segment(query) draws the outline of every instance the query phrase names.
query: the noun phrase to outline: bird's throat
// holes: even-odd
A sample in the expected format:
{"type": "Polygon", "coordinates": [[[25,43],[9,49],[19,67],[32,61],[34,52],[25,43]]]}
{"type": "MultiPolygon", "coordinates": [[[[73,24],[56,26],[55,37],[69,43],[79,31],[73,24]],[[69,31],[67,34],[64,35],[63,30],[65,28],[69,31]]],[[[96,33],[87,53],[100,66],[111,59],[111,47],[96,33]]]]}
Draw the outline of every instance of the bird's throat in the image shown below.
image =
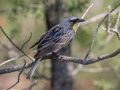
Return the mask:
{"type": "Polygon", "coordinates": [[[80,23],[77,23],[73,26],[73,30],[76,32],[78,28],[78,24],[80,23]]]}

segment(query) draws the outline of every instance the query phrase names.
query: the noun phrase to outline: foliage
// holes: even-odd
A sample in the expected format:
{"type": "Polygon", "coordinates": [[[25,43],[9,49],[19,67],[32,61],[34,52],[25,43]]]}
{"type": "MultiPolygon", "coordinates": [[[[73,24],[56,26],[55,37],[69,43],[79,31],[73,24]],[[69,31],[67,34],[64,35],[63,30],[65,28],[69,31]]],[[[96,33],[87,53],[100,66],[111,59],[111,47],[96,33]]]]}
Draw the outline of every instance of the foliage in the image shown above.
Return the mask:
{"type": "Polygon", "coordinates": [[[65,2],[66,6],[66,10],[71,13],[81,12],[85,9],[86,5],[89,1],[90,0],[66,0],[65,2]]]}
{"type": "Polygon", "coordinates": [[[95,82],[94,80],[94,85],[98,87],[99,89],[97,90],[115,90],[116,85],[115,84],[113,81],[111,84],[111,82],[103,80],[96,80],[95,82]]]}

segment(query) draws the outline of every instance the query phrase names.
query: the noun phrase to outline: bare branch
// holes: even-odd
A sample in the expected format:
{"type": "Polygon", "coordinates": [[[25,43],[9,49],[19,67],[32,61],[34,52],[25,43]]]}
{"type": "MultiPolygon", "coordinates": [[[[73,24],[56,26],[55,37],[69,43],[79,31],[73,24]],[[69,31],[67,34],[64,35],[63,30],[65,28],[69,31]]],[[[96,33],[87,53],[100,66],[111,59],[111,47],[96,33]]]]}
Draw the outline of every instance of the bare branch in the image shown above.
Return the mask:
{"type": "MultiPolygon", "coordinates": [[[[85,16],[93,5],[93,3],[91,3],[91,5],[88,7],[88,9],[85,11],[85,13],[82,15],[82,17],[81,17],[82,20],[85,16]]],[[[78,65],[76,70],[74,70],[74,72],[71,72],[72,75],[78,72],[79,70],[78,70],[78,67],[79,69],[81,68],[82,65],[78,65]],[[81,67],[79,68],[79,67],[81,67]]],[[[80,26],[81,22],[78,24],[77,28],[80,26]]]]}
{"type": "Polygon", "coordinates": [[[75,69],[71,71],[72,76],[76,75],[80,70],[81,72],[81,70],[83,67],[83,65],[79,64],[78,65],[75,69]]]}
{"type": "Polygon", "coordinates": [[[21,69],[20,73],[19,73],[17,82],[13,85],[6,90],[9,90],[13,87],[18,84],[20,80],[20,76],[24,70],[26,63],[25,59],[24,61],[24,64],[22,68],[21,69]]]}
{"type": "MultiPolygon", "coordinates": [[[[109,32],[108,33],[112,33],[110,32],[110,27],[111,27],[110,14],[109,12],[110,12],[110,6],[108,6],[108,26],[107,26],[107,29],[102,26],[103,29],[109,32]]],[[[72,73],[73,76],[76,75],[79,71],[83,70],[83,65],[79,65],[74,70],[73,69],[71,73],[72,73]]],[[[105,42],[104,45],[103,45],[98,49],[101,50],[101,48],[103,48],[112,38],[114,36],[114,34],[111,35],[109,36],[105,39],[105,42]]],[[[91,69],[90,71],[96,71],[91,69]]],[[[101,69],[98,69],[99,72],[100,70],[102,71],[101,69]]],[[[116,27],[118,27],[116,26],[116,27]]],[[[118,21],[118,20],[117,20],[118,21]]],[[[117,22],[118,23],[118,22],[117,22]]],[[[118,25],[118,24],[117,24],[118,25]]],[[[97,51],[98,51],[98,50],[97,51]]]]}
{"type": "MultiPolygon", "coordinates": [[[[0,45],[1,45],[10,53],[10,57],[12,55],[16,56],[16,57],[20,55],[17,53],[17,52],[6,45],[4,44],[2,40],[0,40],[0,45]]],[[[13,57],[14,56],[12,56],[12,57],[13,57]]]]}
{"type": "Polygon", "coordinates": [[[120,40],[120,34],[118,30],[113,28],[110,29],[110,30],[115,33],[116,33],[119,40],[120,40]]]}
{"type": "Polygon", "coordinates": [[[32,33],[30,33],[30,36],[28,40],[24,43],[20,49],[22,50],[26,43],[27,44],[29,42],[32,36],[32,33]]]}
{"type": "MultiPolygon", "coordinates": [[[[19,66],[15,66],[13,67],[0,70],[0,76],[2,74],[9,73],[21,70],[23,66],[24,65],[17,65],[19,66]]],[[[32,62],[28,62],[30,63],[26,63],[26,65],[24,66],[24,70],[25,69],[31,66],[32,64],[32,62]]]]}
{"type": "Polygon", "coordinates": [[[105,59],[111,58],[118,55],[119,53],[120,55],[120,48],[118,49],[114,52],[110,54],[106,54],[93,59],[87,60],[85,61],[81,59],[77,58],[70,57],[59,55],[58,54],[52,57],[55,57],[56,60],[56,58],[63,61],[65,61],[72,62],[85,65],[91,64],[97,62],[101,61],[105,59]]]}
{"type": "MultiPolygon", "coordinates": [[[[78,58],[70,57],[62,55],[56,54],[55,53],[53,54],[48,55],[44,57],[43,58],[42,60],[52,59],[53,60],[59,60],[68,62],[72,62],[85,65],[92,64],[96,62],[98,62],[106,59],[111,58],[118,55],[119,53],[120,55],[120,48],[118,49],[112,53],[110,54],[106,54],[93,59],[88,60],[84,61],[84,60],[78,58]]],[[[14,72],[19,70],[23,67],[20,65],[19,66],[15,66],[13,67],[0,70],[0,76],[2,74],[14,72]]],[[[29,68],[32,64],[32,62],[30,62],[26,64],[25,67],[25,68],[29,68]]]]}
{"type": "Polygon", "coordinates": [[[47,80],[51,80],[52,79],[48,77],[43,74],[39,73],[37,69],[36,72],[40,78],[43,78],[47,80]]]}
{"type": "Polygon", "coordinates": [[[118,14],[118,19],[117,17],[116,23],[114,29],[114,30],[117,35],[120,41],[120,34],[118,30],[118,26],[120,18],[120,11],[118,14]]]}
{"type": "Polygon", "coordinates": [[[108,33],[110,34],[111,33],[110,30],[111,25],[110,16],[110,6],[108,6],[108,21],[107,26],[108,24],[107,29],[108,33]]]}
{"type": "Polygon", "coordinates": [[[38,84],[38,81],[36,79],[28,88],[22,89],[25,90],[32,90],[32,88],[38,84]]]}
{"type": "Polygon", "coordinates": [[[100,68],[84,68],[86,67],[82,68],[78,71],[88,72],[89,73],[94,73],[107,72],[114,71],[112,70],[118,71],[119,69],[119,67],[115,67],[111,68],[110,67],[100,68]]]}
{"type": "Polygon", "coordinates": [[[113,28],[118,29],[118,26],[120,18],[120,11],[119,11],[117,20],[116,21],[115,27],[113,28]]]}
{"type": "MultiPolygon", "coordinates": [[[[118,25],[120,17],[120,11],[118,14],[118,19],[117,17],[116,24],[115,23],[114,28],[109,27],[112,25],[109,24],[110,22],[110,15],[108,19],[108,28],[107,29],[102,26],[101,26],[103,30],[106,30],[110,35],[112,31],[113,32],[117,34],[119,41],[120,39],[120,34],[118,30],[118,25]]],[[[115,35],[113,33],[113,35],[111,37],[115,35]]]]}
{"type": "MultiPolygon", "coordinates": [[[[15,60],[16,60],[23,57],[24,56],[26,55],[21,55],[19,56],[18,57],[7,60],[0,64],[0,67],[3,65],[15,60]]],[[[36,52],[37,50],[34,51],[29,53],[25,53],[27,54],[30,54],[36,52]]],[[[34,59],[33,58],[33,60],[34,60],[34,59]]]]}
{"type": "MultiPolygon", "coordinates": [[[[92,3],[85,12],[82,16],[81,19],[83,19],[87,13],[93,5],[93,3],[92,3]]],[[[80,22],[77,27],[78,28],[80,26],[81,22],[80,22]]]]}
{"type": "Polygon", "coordinates": [[[106,18],[108,17],[109,13],[112,13],[119,5],[120,7],[120,3],[114,7],[110,12],[106,14],[104,18],[102,19],[97,28],[94,34],[94,36],[90,47],[84,59],[86,61],[91,51],[95,41],[98,31],[100,27],[106,18]]]}
{"type": "MultiPolygon", "coordinates": [[[[91,23],[96,22],[103,18],[107,13],[107,12],[100,14],[92,17],[92,18],[89,19],[84,22],[83,22],[79,25],[81,26],[79,27],[84,26],[91,23]]],[[[112,13],[110,14],[112,15],[117,14],[119,11],[120,10],[116,10],[112,13]]]]}
{"type": "Polygon", "coordinates": [[[14,43],[13,42],[4,31],[0,25],[0,28],[3,33],[10,42],[20,51],[26,56],[33,61],[34,61],[33,58],[28,55],[23,51],[14,43]]]}

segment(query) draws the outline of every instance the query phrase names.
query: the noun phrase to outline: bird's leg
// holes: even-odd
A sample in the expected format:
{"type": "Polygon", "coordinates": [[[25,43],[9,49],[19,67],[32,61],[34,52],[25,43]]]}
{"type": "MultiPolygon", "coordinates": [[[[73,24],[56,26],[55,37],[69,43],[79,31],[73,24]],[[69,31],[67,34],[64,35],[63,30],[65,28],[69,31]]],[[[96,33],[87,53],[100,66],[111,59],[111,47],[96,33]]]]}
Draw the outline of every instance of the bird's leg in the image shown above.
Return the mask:
{"type": "Polygon", "coordinates": [[[55,59],[57,56],[58,59],[62,61],[62,59],[61,55],[57,54],[59,53],[53,52],[52,51],[52,55],[55,59]]]}
{"type": "Polygon", "coordinates": [[[56,52],[52,52],[52,55],[55,56],[58,54],[56,52]]]}
{"type": "Polygon", "coordinates": [[[57,55],[57,53],[56,52],[52,52],[52,55],[54,59],[57,55]]]}

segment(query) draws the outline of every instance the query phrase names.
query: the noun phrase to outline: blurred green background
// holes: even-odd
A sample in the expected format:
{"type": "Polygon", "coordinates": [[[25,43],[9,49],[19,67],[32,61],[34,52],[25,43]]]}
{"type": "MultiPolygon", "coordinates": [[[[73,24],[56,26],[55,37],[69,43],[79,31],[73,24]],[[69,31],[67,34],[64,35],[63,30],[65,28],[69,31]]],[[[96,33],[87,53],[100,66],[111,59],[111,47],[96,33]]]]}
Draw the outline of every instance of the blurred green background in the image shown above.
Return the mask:
{"type": "MultiPolygon", "coordinates": [[[[32,32],[32,37],[30,41],[24,46],[23,50],[26,52],[31,52],[35,50],[35,48],[33,49],[29,49],[30,46],[35,42],[38,37],[45,33],[46,29],[47,31],[45,12],[46,14],[46,6],[52,3],[51,0],[0,0],[0,24],[5,31],[12,40],[20,47],[22,46],[24,42],[28,40],[31,32],[32,32]]],[[[120,74],[119,70],[120,60],[120,55],[116,56],[117,57],[106,59],[108,60],[101,61],[90,65],[80,66],[81,68],[78,72],[73,75],[74,81],[74,90],[119,90],[120,88],[120,74]]],[[[92,2],[94,2],[93,6],[87,14],[84,19],[87,21],[87,20],[108,11],[108,6],[114,7],[118,2],[119,4],[119,0],[69,0],[65,0],[64,2],[65,6],[64,7],[66,11],[66,16],[76,16],[80,18],[92,2]]],[[[76,36],[72,43],[71,49],[73,58],[74,57],[80,58],[84,58],[85,55],[90,46],[93,35],[99,23],[102,18],[92,23],[81,26],[77,32],[76,36]]],[[[120,47],[120,42],[117,37],[116,35],[113,35],[110,40],[110,36],[104,29],[103,31],[101,27],[97,35],[97,38],[89,58],[94,58],[101,55],[113,52],[114,51],[120,47]]],[[[3,34],[4,33],[0,32],[0,63],[1,63],[7,60],[18,56],[22,53],[16,49],[6,38],[3,34]],[[8,47],[9,49],[5,48],[8,47]]],[[[32,79],[34,80],[26,80],[26,73],[29,71],[27,70],[21,75],[21,79],[19,83],[13,88],[18,89],[22,89],[26,88],[31,85],[32,81],[33,83],[35,78],[36,79],[40,82],[32,89],[35,90],[50,90],[50,82],[51,81],[36,77],[32,79]]],[[[17,80],[17,76],[19,72],[14,72],[12,73],[0,75],[0,90],[7,88],[14,84],[17,80]]],[[[50,60],[45,60],[47,61],[42,61],[38,68],[39,69],[40,73],[44,73],[46,76],[50,78],[51,74],[50,69],[51,65],[50,60]]],[[[28,62],[30,61],[28,58],[24,57],[22,58],[16,60],[16,61],[6,64],[1,67],[0,68],[1,69],[14,66],[23,64],[23,59],[27,60],[28,62]]],[[[112,27],[114,27],[118,15],[117,13],[110,16],[111,20],[112,27]]],[[[73,70],[79,65],[71,63],[74,69],[73,70]]],[[[107,27],[107,19],[103,24],[104,27],[107,27]]],[[[31,56],[34,56],[35,53],[32,53],[31,56]]]]}

